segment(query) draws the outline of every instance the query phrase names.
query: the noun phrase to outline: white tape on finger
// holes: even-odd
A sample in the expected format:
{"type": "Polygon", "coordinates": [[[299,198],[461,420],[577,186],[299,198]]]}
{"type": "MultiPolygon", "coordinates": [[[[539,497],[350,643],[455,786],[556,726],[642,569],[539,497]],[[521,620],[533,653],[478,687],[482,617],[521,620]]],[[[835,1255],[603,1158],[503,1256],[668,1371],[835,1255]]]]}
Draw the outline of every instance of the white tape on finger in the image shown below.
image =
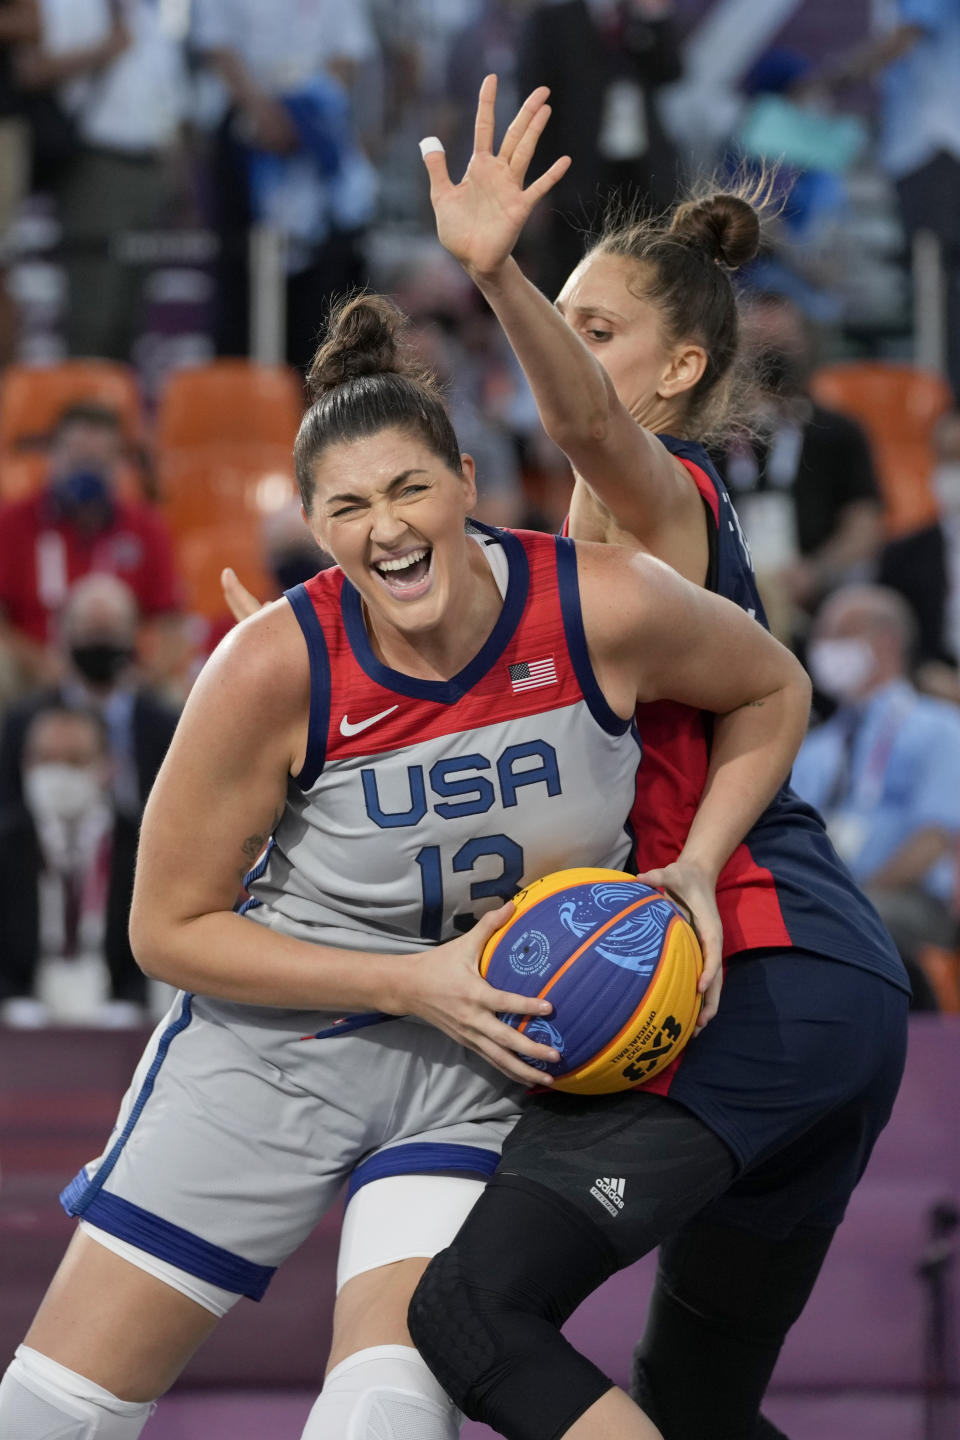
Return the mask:
{"type": "Polygon", "coordinates": [[[429,154],[436,152],[444,153],[444,146],[437,136],[430,136],[423,139],[419,142],[419,146],[422,157],[424,158],[429,154]]]}

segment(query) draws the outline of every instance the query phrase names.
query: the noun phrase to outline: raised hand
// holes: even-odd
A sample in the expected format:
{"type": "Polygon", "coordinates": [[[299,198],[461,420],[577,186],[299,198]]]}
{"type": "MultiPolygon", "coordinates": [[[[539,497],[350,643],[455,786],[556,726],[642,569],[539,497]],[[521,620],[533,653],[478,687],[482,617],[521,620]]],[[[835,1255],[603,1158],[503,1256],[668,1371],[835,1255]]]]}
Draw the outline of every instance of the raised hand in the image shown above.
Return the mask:
{"type": "Polygon", "coordinates": [[[443,150],[437,143],[421,142],[430,181],[430,193],[440,242],[469,272],[477,276],[493,274],[508,259],[532,209],[566,172],[571,157],[561,157],[540,177],[524,189],[525,176],[550,113],[547,87],[540,87],[529,96],[507,130],[498,151],[494,153],[494,112],[498,77],[488,74],[480,89],[475,125],[474,150],[463,180],[455,186],[450,179],[443,150]]]}

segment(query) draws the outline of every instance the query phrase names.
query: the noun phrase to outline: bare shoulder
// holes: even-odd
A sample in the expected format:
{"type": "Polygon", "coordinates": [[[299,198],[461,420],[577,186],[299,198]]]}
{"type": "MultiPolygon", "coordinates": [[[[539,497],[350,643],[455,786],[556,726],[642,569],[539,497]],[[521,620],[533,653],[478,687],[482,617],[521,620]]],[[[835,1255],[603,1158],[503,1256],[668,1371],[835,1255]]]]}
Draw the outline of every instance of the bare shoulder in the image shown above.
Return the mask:
{"type": "Polygon", "coordinates": [[[617,643],[629,632],[634,631],[657,600],[657,594],[684,583],[668,565],[643,550],[615,544],[577,541],[576,548],[582,613],[588,637],[593,644],[617,643]]]}
{"type": "Polygon", "coordinates": [[[282,599],[265,606],[232,629],[219,644],[202,669],[187,705],[222,712],[232,728],[245,734],[268,725],[294,721],[309,707],[310,673],[308,652],[302,632],[288,601],[282,599]]]}

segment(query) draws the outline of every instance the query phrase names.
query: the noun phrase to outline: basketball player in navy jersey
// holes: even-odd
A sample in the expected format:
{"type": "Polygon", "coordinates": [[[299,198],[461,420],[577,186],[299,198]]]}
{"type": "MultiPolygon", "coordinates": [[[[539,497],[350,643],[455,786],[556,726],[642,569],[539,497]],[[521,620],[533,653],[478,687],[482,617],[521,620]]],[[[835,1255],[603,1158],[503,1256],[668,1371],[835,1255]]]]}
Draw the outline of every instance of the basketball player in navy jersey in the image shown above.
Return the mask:
{"type": "MultiPolygon", "coordinates": [[[[743,841],[724,853],[684,837],[700,798],[712,786],[714,732],[708,718],[662,701],[637,710],[644,753],[633,820],[637,868],[687,902],[705,935],[722,920],[725,979],[714,986],[703,1032],[658,1079],[620,1097],[535,1096],[507,1141],[500,1167],[452,1246],[431,1262],[411,1307],[411,1333],[434,1372],[467,1415],[485,1420],[510,1440],[613,1435],[597,1422],[612,1382],[565,1341],[559,1328],[575,1306],[610,1274],[659,1245],[661,1259],[645,1335],[635,1357],[633,1394],[667,1440],[753,1440],[778,1433],[758,1411],[784,1337],[808,1298],[847,1200],[890,1113],[903,1068],[909,986],[890,937],[831,849],[819,816],[783,786],[743,841]],[[611,1214],[591,1194],[598,1177],[613,1175],[624,1203],[611,1214]]],[[[563,159],[524,190],[525,176],[549,113],[545,88],[533,93],[494,150],[495,77],[481,87],[473,158],[461,183],[451,183],[439,141],[422,142],[439,239],[466,269],[497,316],[530,382],[546,432],[567,454],[576,475],[567,530],[578,540],[606,542],[655,554],[696,584],[725,595],[765,623],[747,548],[728,497],[698,438],[722,424],[737,346],[737,312],[730,272],[757,252],[760,219],[747,197],[722,192],[680,204],[668,217],[625,225],[604,235],[570,277],[554,306],[523,275],[510,255],[527,216],[566,167],[563,159]]],[[[620,1437],[647,1435],[646,1419],[621,1411],[620,1437]]]]}
{"type": "MultiPolygon", "coordinates": [[[[408,1340],[406,1308],[428,1257],[454,1237],[517,1116],[521,1084],[543,1083],[530,1061],[559,1057],[499,1021],[497,1012],[547,1013],[550,1005],[493,989],[478,975],[477,956],[521,883],[563,865],[624,866],[640,755],[632,719],[639,701],[667,698],[713,711],[717,727],[710,789],[691,828],[691,843],[727,850],[778,790],[805,730],[810,686],[795,659],[738,608],[691,585],[652,558],[554,537],[467,525],[475,494],[472,460],[461,454],[439,395],[399,347],[397,310],[380,297],[358,297],[341,308],[311,370],[317,398],[300,426],[295,455],[303,503],[317,540],[339,563],[254,616],[219,647],[195,685],[145,813],[131,923],[134,950],[147,972],[183,988],[145,1052],[104,1153],[82,1169],[61,1198],[81,1227],[0,1387],[0,1435],[31,1440],[136,1440],[158,1396],[240,1294],[256,1298],[351,1176],[330,1371],[303,1435],[311,1440],[453,1440],[460,1416],[408,1340]],[[232,910],[241,874],[253,862],[243,914],[232,910]]],[[[598,1404],[607,1437],[636,1407],[614,1391],[598,1404]]]]}

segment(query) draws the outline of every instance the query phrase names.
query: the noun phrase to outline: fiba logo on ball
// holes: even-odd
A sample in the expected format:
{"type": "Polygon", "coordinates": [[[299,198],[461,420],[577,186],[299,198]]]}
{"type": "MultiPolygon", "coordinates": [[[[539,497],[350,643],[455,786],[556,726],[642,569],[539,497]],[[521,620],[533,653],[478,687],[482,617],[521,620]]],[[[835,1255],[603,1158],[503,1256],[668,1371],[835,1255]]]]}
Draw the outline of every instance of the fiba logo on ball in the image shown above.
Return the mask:
{"type": "Polygon", "coordinates": [[[543,972],[549,963],[550,953],[549,941],[544,933],[538,930],[527,930],[510,946],[509,957],[509,964],[516,973],[524,975],[538,974],[543,972]]]}
{"type": "MultiPolygon", "coordinates": [[[[537,1017],[529,1022],[526,1028],[526,1036],[537,1043],[550,1045],[558,1051],[562,1057],[564,1050],[564,1043],[563,1034],[557,1026],[545,1018],[537,1017]]],[[[530,1063],[537,1069],[548,1070],[547,1062],[540,1060],[531,1060],[530,1063]]]]}

